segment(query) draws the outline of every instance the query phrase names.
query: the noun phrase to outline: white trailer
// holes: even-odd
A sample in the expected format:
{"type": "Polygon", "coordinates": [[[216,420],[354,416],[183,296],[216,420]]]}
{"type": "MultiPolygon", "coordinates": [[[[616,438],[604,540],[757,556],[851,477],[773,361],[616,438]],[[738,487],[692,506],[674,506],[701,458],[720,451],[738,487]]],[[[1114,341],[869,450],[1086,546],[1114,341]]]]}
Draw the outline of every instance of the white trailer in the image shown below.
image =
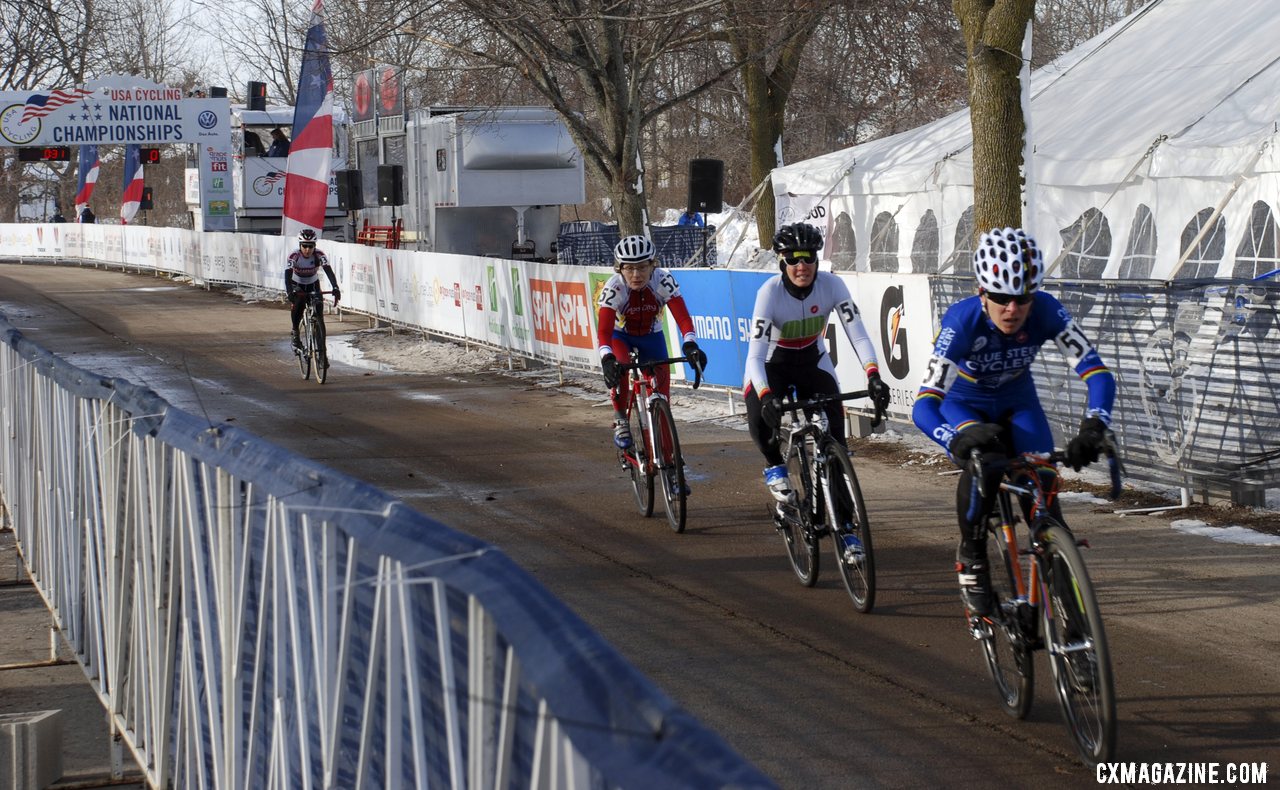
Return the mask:
{"type": "Polygon", "coordinates": [[[362,217],[374,224],[390,224],[393,216],[403,220],[405,247],[449,253],[520,258],[550,258],[559,229],[560,207],[585,201],[584,160],[559,116],[548,107],[451,108],[435,107],[414,111],[405,121],[401,130],[378,131],[381,163],[363,155],[375,146],[361,147],[359,124],[355,137],[365,189],[362,217]],[[405,206],[378,205],[376,165],[400,164],[403,168],[405,206]]]}

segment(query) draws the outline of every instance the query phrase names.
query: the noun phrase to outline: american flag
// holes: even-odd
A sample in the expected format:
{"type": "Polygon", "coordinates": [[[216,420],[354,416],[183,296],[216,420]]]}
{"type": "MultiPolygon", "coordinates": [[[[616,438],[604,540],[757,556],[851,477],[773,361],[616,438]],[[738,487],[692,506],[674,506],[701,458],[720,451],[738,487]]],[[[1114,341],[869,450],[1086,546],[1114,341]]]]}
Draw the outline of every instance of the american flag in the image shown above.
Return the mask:
{"type": "Polygon", "coordinates": [[[267,174],[265,178],[265,185],[273,185],[286,177],[286,173],[278,171],[272,171],[267,174]]]}
{"type": "Polygon", "coordinates": [[[330,165],[333,136],[332,114],[333,84],[323,20],[323,0],[316,0],[308,27],[300,75],[292,129],[294,135],[288,156],[284,198],[282,235],[290,237],[307,227],[319,232],[323,227],[329,192],[330,165]]]}
{"type": "Polygon", "coordinates": [[[126,144],[125,153],[122,198],[120,213],[122,224],[127,224],[136,214],[139,209],[144,185],[143,176],[143,167],[140,157],[140,146],[136,144],[126,144]]]}
{"type": "Polygon", "coordinates": [[[43,117],[59,107],[77,102],[86,97],[92,95],[94,91],[86,88],[73,88],[69,89],[57,89],[47,94],[36,93],[28,97],[25,103],[25,109],[20,122],[25,123],[30,120],[43,117]]]}
{"type": "Polygon", "coordinates": [[[79,173],[78,188],[74,200],[77,218],[89,202],[95,187],[99,172],[99,158],[96,144],[79,146],[79,173]]]}

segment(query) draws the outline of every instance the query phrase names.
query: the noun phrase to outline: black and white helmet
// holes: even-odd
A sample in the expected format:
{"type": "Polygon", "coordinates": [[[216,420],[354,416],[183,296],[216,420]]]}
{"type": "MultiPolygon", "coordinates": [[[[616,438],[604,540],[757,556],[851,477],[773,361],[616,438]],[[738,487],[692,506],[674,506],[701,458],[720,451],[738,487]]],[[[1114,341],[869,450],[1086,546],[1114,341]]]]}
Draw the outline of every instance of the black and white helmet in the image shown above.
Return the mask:
{"type": "Polygon", "coordinates": [[[806,251],[815,253],[821,250],[825,244],[819,229],[807,223],[800,222],[780,227],[772,239],[772,247],[775,253],[783,255],[797,251],[806,251]]]}
{"type": "Polygon", "coordinates": [[[298,233],[297,240],[299,244],[307,243],[308,244],[317,244],[317,233],[312,229],[308,228],[304,228],[298,233]]]}
{"type": "Polygon", "coordinates": [[[980,286],[984,291],[1017,296],[1033,293],[1041,286],[1045,271],[1042,254],[1034,239],[1023,230],[1006,227],[1002,229],[993,229],[982,234],[973,255],[973,270],[980,286]]]}
{"type": "Polygon", "coordinates": [[[615,246],[613,252],[616,265],[644,263],[651,262],[655,256],[655,247],[648,237],[641,235],[632,235],[622,238],[615,246]]]}

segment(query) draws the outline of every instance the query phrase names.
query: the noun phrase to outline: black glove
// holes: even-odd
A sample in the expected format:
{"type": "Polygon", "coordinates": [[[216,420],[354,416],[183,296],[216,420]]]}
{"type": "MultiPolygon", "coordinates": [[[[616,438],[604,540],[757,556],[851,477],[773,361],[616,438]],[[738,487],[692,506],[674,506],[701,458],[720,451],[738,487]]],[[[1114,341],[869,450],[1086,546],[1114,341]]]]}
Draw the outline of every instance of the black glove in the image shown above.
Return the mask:
{"type": "Polygon", "coordinates": [[[332,295],[334,299],[335,306],[339,304],[341,300],[341,291],[336,287],[332,289],[332,295]]]}
{"type": "Polygon", "coordinates": [[[780,398],[774,395],[768,395],[761,399],[761,416],[763,421],[771,430],[776,431],[780,428],[783,410],[782,409],[782,402],[780,398]]]}
{"type": "Polygon", "coordinates": [[[885,412],[890,402],[891,395],[889,386],[883,382],[878,372],[873,372],[868,375],[868,392],[877,412],[885,412]]]}
{"type": "Polygon", "coordinates": [[[692,341],[686,341],[682,347],[682,354],[687,357],[690,363],[699,370],[705,370],[707,362],[706,354],[700,349],[696,342],[692,341]]]}
{"type": "Polygon", "coordinates": [[[1069,443],[1067,449],[1067,463],[1076,471],[1098,460],[1101,451],[1105,444],[1107,428],[1106,424],[1098,417],[1087,417],[1082,420],[1078,434],[1069,443]]]}
{"type": "Polygon", "coordinates": [[[607,354],[601,358],[602,371],[605,383],[609,389],[614,389],[618,385],[621,375],[620,366],[614,354],[607,354]]]}
{"type": "Polygon", "coordinates": [[[978,423],[967,428],[956,435],[951,442],[948,451],[957,465],[963,468],[967,466],[972,450],[977,449],[983,452],[1002,452],[1006,449],[1000,439],[1000,435],[1003,429],[1000,425],[992,423],[978,423]]]}
{"type": "Polygon", "coordinates": [[[287,297],[291,304],[297,305],[302,298],[303,292],[299,289],[293,289],[287,293],[287,297]]]}

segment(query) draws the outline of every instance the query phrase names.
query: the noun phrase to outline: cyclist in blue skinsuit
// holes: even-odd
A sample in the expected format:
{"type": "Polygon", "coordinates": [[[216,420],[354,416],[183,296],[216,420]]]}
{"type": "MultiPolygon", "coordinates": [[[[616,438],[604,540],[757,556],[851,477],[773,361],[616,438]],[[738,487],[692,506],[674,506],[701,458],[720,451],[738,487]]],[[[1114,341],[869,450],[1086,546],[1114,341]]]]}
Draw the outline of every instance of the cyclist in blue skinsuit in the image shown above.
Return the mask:
{"type": "MultiPolygon", "coordinates": [[[[1003,228],[983,233],[972,260],[980,292],[953,305],[945,313],[913,410],[913,421],[923,432],[947,450],[954,463],[964,469],[973,449],[1005,455],[1027,452],[1050,454],[1055,445],[1050,427],[1037,395],[1030,367],[1041,346],[1053,339],[1068,363],[1087,384],[1089,403],[1078,434],[1067,446],[1068,464],[1077,470],[1097,460],[1110,424],[1116,389],[1115,378],[1062,303],[1039,289],[1044,276],[1044,259],[1034,240],[1021,229],[1003,228]]],[[[963,600],[973,615],[990,614],[991,596],[984,519],[994,500],[994,480],[985,499],[979,496],[971,473],[963,472],[957,492],[957,510],[961,534],[956,564],[963,600]]],[[[1062,517],[1056,500],[1050,509],[1060,522],[1062,517]]]]}

